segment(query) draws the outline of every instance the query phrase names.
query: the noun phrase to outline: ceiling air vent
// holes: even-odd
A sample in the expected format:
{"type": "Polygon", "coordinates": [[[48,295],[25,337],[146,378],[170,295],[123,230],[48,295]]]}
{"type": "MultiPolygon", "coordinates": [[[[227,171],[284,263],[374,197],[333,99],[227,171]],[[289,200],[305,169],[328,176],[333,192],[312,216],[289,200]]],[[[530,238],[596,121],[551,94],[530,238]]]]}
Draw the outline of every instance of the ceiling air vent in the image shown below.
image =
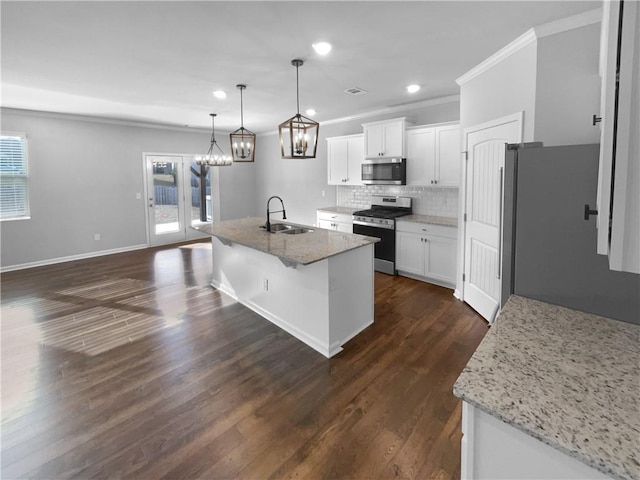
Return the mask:
{"type": "Polygon", "coordinates": [[[349,88],[344,91],[346,93],[352,95],[358,95],[365,94],[368,92],[358,87],[352,87],[354,88],[349,88]]]}

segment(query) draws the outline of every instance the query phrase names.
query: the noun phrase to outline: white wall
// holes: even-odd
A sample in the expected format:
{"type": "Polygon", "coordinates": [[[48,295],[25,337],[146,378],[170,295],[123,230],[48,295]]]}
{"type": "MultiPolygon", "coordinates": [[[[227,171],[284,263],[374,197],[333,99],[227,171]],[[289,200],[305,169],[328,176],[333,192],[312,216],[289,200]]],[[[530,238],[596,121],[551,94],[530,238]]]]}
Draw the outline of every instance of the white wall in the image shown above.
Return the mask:
{"type": "MultiPolygon", "coordinates": [[[[324,124],[319,120],[320,126],[317,155],[315,159],[281,159],[278,134],[260,135],[257,141],[256,157],[257,175],[256,208],[261,216],[266,214],[266,201],[272,195],[277,195],[283,198],[289,219],[294,222],[311,225],[316,223],[316,209],[320,207],[334,206],[338,204],[336,186],[327,185],[327,151],[326,138],[335,136],[362,133],[362,123],[405,116],[416,125],[454,121],[459,119],[459,102],[455,100],[446,103],[424,106],[417,108],[409,106],[405,109],[342,122],[324,124]]],[[[273,209],[277,205],[272,202],[273,209]]],[[[273,218],[279,218],[279,213],[273,218]]]]}
{"type": "Polygon", "coordinates": [[[460,117],[462,130],[483,123],[518,112],[524,111],[524,121],[523,142],[534,141],[534,123],[536,103],[536,83],[537,45],[534,41],[477,76],[461,86],[460,95],[460,117]]]}
{"type": "MultiPolygon", "coordinates": [[[[54,115],[15,110],[2,109],[2,131],[26,132],[28,139],[31,219],[25,220],[5,221],[1,223],[1,266],[6,267],[115,249],[122,249],[146,244],[145,201],[136,199],[136,193],[144,193],[143,152],[181,153],[192,154],[201,153],[208,148],[210,133],[200,131],[150,128],[92,121],[81,117],[54,115]],[[101,233],[101,241],[94,241],[94,233],[101,233]]],[[[220,169],[221,218],[232,218],[254,214],[255,165],[244,164],[220,169]]]]}
{"type": "Polygon", "coordinates": [[[545,146],[571,145],[595,143],[599,143],[600,129],[592,124],[592,114],[599,112],[600,94],[600,78],[598,72],[600,32],[600,24],[598,23],[537,39],[537,57],[534,141],[542,141],[545,146]]]}

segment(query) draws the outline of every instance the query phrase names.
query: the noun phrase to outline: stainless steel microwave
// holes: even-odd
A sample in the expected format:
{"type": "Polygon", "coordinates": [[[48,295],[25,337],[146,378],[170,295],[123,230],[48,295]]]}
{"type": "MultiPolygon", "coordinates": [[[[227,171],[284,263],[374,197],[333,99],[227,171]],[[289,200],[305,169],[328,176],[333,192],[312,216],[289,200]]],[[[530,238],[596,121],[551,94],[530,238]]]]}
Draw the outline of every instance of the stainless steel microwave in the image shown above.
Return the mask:
{"type": "Polygon", "coordinates": [[[380,159],[367,159],[363,160],[361,169],[362,173],[361,179],[363,184],[368,185],[406,185],[406,158],[382,158],[380,159]]]}

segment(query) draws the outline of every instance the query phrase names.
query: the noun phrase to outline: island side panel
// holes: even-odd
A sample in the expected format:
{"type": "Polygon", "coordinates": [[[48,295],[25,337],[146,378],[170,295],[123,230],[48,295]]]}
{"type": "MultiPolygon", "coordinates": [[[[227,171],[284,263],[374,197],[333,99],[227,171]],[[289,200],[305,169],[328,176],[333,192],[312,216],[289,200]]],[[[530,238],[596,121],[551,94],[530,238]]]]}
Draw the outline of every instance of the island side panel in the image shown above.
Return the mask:
{"type": "Polygon", "coordinates": [[[327,259],[308,265],[298,265],[294,268],[286,267],[277,257],[237,244],[225,246],[215,236],[212,240],[213,269],[212,286],[228,294],[243,304],[327,357],[331,355],[329,336],[329,306],[328,263],[327,259]],[[268,283],[266,290],[264,284],[265,278],[268,283]]]}
{"type": "Polygon", "coordinates": [[[330,323],[329,332],[332,352],[337,353],[342,345],[373,323],[374,319],[374,244],[370,244],[329,258],[329,309],[330,323]]]}

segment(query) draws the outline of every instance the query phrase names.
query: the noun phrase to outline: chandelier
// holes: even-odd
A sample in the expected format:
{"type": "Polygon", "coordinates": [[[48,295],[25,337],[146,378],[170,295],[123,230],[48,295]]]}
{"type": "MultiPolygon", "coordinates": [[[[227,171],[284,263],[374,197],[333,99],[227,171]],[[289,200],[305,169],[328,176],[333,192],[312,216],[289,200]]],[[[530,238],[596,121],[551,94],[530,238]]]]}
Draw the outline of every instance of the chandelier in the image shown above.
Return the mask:
{"type": "Polygon", "coordinates": [[[296,67],[296,85],[297,113],[291,118],[279,125],[279,134],[281,149],[281,156],[286,159],[301,158],[316,158],[316,153],[319,127],[318,123],[300,114],[299,99],[299,80],[298,71],[299,67],[303,65],[303,60],[299,59],[293,59],[290,63],[296,67]]]}
{"type": "Polygon", "coordinates": [[[200,165],[215,166],[228,166],[232,165],[232,158],[224,153],[218,144],[215,138],[215,120],[216,114],[212,113],[210,115],[212,119],[212,134],[209,148],[206,155],[199,155],[195,156],[195,162],[200,165]],[[215,146],[217,150],[213,150],[215,146]]]}
{"type": "Polygon", "coordinates": [[[243,119],[243,91],[247,86],[243,84],[239,84],[235,86],[240,90],[241,108],[241,127],[230,134],[230,139],[233,161],[240,162],[254,162],[256,134],[244,128],[243,119]]]}

